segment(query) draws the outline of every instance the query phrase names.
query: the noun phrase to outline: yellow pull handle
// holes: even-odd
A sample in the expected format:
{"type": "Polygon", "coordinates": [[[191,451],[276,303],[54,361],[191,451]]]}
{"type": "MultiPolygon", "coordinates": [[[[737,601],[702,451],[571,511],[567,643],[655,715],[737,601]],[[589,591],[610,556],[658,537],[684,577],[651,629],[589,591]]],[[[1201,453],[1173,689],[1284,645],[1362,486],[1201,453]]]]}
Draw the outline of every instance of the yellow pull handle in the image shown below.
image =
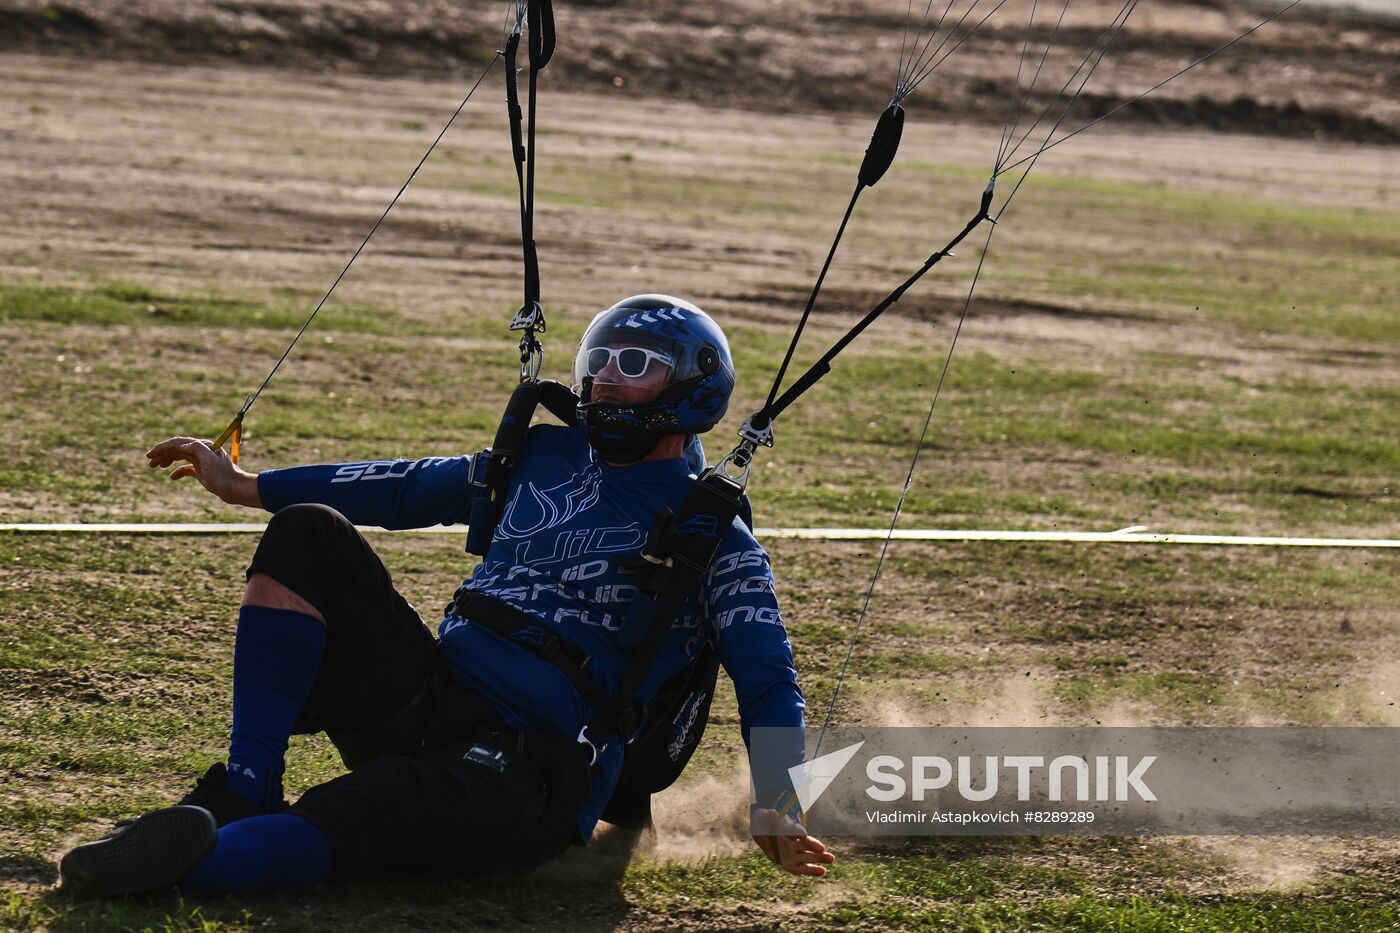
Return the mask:
{"type": "Polygon", "coordinates": [[[237,465],[239,458],[239,451],[244,413],[240,411],[212,444],[213,449],[220,449],[225,442],[231,441],[230,450],[230,456],[233,463],[237,465]]]}

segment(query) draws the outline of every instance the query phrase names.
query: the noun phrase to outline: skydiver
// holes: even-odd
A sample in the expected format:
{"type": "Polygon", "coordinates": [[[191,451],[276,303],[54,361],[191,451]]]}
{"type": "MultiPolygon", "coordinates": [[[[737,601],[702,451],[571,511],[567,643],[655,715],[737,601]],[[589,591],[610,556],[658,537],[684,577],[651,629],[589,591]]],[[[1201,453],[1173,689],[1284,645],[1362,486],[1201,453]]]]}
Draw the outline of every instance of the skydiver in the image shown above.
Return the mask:
{"type": "MultiPolygon", "coordinates": [[[[59,865],[63,889],[82,895],[118,895],[180,886],[213,893],[266,892],[381,875],[461,877],[530,867],[590,839],[618,789],[627,738],[588,735],[592,709],[583,692],[615,690],[625,664],[621,630],[634,594],[636,560],[659,507],[679,509],[703,456],[694,437],[712,428],[726,412],[735,374],[724,333],[699,307],[671,297],[652,295],[629,298],[596,316],[580,341],[573,381],[581,396],[577,425],[531,427],[487,553],[449,603],[434,637],[354,524],[400,529],[465,522],[472,456],[295,467],[248,474],[207,441],[181,436],[155,445],[146,455],[151,468],[175,467],[171,479],[191,477],[223,501],[274,513],[250,563],[235,637],[231,736],[227,760],[211,766],[180,803],[121,823],[108,836],[69,851],[59,865]],[[324,731],[350,770],[286,803],[281,784],[289,735],[324,731]],[[497,613],[525,619],[554,650],[553,664],[542,650],[481,621],[497,613]],[[584,671],[594,686],[569,680],[560,657],[584,671]]],[[[676,617],[645,681],[644,700],[710,646],[734,682],[746,744],[753,726],[802,726],[804,705],[766,554],[738,518],[725,533],[702,588],[676,617]]],[[[823,876],[836,855],[775,810],[758,808],[756,825],[775,828],[754,840],[768,858],[795,875],[823,876]]]]}

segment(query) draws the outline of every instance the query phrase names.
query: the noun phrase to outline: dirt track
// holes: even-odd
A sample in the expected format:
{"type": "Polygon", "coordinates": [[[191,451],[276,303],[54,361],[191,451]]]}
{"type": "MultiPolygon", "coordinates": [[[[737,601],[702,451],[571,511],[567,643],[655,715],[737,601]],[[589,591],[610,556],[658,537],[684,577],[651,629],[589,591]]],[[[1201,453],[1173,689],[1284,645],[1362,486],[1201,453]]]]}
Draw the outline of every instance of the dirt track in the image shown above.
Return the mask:
{"type": "MultiPolygon", "coordinates": [[[[499,5],[320,2],[201,2],[84,0],[63,4],[0,0],[0,125],[0,195],[8,222],[0,232],[0,274],[61,281],[126,275],[183,288],[311,288],[332,276],[495,46],[501,25],[499,5]]],[[[655,22],[635,0],[559,1],[560,49],[543,79],[543,169],[565,194],[542,208],[541,247],[546,281],[570,280],[570,299],[586,307],[636,285],[634,265],[663,263],[676,285],[713,296],[716,280],[728,283],[716,306],[798,308],[821,246],[805,226],[814,206],[844,198],[849,168],[820,162],[861,150],[893,80],[905,12],[889,0],[831,0],[800,4],[728,0],[655,22]],[[635,205],[646,199],[625,164],[644,150],[698,217],[593,210],[579,200],[602,185],[604,198],[635,205]],[[747,220],[754,190],[777,192],[765,211],[800,219],[788,230],[747,220]],[[775,151],[794,155],[793,177],[766,177],[757,166],[775,151]],[[838,112],[816,119],[793,105],[836,107],[838,112]]],[[[1157,183],[1189,178],[1192,187],[1332,205],[1389,206],[1383,150],[1331,140],[1400,141],[1400,19],[1310,8],[1305,3],[1203,68],[1043,160],[1036,169],[1157,183]],[[1182,125],[1306,137],[1285,146],[1262,145],[1246,136],[1181,132],[1182,125]]],[[[470,295],[474,304],[510,303],[517,257],[497,74],[470,107],[360,265],[365,297],[436,315],[470,295]]],[[[1002,116],[1024,33],[1024,12],[1014,0],[915,94],[902,158],[985,165],[990,118],[1002,116]]],[[[1067,126],[1148,85],[1262,18],[1271,9],[1223,0],[1148,0],[1135,15],[1067,126]]],[[[1059,36],[1071,61],[1118,7],[1102,0],[1073,3],[1059,36]]],[[[881,243],[859,263],[866,279],[883,283],[909,261],[881,243]]],[[[864,305],[871,294],[859,280],[843,301],[834,281],[829,303],[864,305]]]]}
{"type": "MultiPolygon", "coordinates": [[[[821,0],[801,3],[731,0],[677,8],[661,23],[641,0],[559,0],[559,51],[543,79],[550,92],[606,89],[639,101],[667,98],[764,110],[878,108],[891,94],[905,19],[905,5],[889,0],[821,0]]],[[[475,72],[500,41],[503,5],[489,4],[381,2],[233,0],[217,3],[170,0],[74,0],[64,3],[0,0],[0,51],[70,54],[132,61],[273,66],[319,71],[444,77],[475,72]]],[[[1299,137],[1378,142],[1400,141],[1400,18],[1304,3],[1215,61],[1117,119],[1299,137]]],[[[1248,28],[1282,5],[1232,0],[1150,0],[1136,10],[1076,112],[1085,120],[1110,108],[1248,28]]],[[[996,119],[1003,113],[1025,31],[1027,4],[1012,0],[976,32],[918,96],[919,105],[946,117],[996,119]]],[[[1072,5],[1057,36],[1066,62],[1078,59],[1119,8],[1118,2],[1083,0],[1072,5]]],[[[1042,11],[1037,40],[1050,36],[1050,21],[1042,11]]],[[[968,3],[953,0],[950,26],[968,3]]],[[[964,29],[979,19],[989,5],[975,8],[964,29]]]]}
{"type": "MultiPolygon", "coordinates": [[[[0,234],[0,272],[8,278],[68,281],[128,275],[179,289],[310,289],[333,276],[463,93],[457,82],[328,75],[223,66],[169,67],[11,55],[0,57],[0,81],[9,93],[0,106],[0,185],[8,222],[0,234]]],[[[795,217],[830,214],[847,191],[849,167],[819,162],[832,152],[859,153],[869,131],[869,117],[770,115],[657,101],[621,101],[609,95],[551,95],[544,113],[542,182],[575,190],[585,201],[546,201],[540,234],[546,281],[569,280],[570,302],[588,307],[634,285],[638,258],[666,267],[678,287],[718,296],[718,305],[789,311],[799,306],[823,244],[803,226],[777,230],[756,211],[788,210],[795,217]],[[717,203],[683,205],[710,213],[690,224],[652,209],[691,184],[717,203]],[[663,172],[677,191],[636,191],[628,163],[645,147],[649,172],[663,172]],[[773,151],[810,158],[786,177],[762,175],[773,151]],[[631,202],[629,211],[598,210],[585,202],[590,185],[631,202]],[[755,207],[745,202],[759,189],[786,200],[755,207]]],[[[427,315],[460,305],[464,293],[477,305],[511,302],[518,254],[504,127],[492,87],[467,110],[339,294],[407,305],[427,315]]],[[[1145,133],[1109,124],[1041,161],[1038,173],[1065,172],[1150,183],[1188,181],[1191,187],[1330,205],[1389,206],[1383,149],[1302,141],[1266,146],[1247,136],[1175,132],[1145,133]]],[[[901,159],[936,158],[982,170],[993,128],[911,119],[901,159]]],[[[883,242],[859,262],[865,277],[886,282],[923,243],[889,253],[883,242]]],[[[872,294],[860,282],[845,299],[834,281],[826,304],[857,306],[872,294]]],[[[1038,313],[1028,306],[1004,310],[1017,317],[1038,313]]]]}

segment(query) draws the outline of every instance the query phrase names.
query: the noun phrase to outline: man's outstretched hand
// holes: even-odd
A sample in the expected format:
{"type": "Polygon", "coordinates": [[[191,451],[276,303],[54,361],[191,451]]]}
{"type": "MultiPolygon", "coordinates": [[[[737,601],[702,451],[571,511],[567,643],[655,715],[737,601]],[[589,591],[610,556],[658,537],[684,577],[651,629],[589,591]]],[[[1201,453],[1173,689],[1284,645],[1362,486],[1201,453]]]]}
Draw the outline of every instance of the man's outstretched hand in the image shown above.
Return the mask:
{"type": "Polygon", "coordinates": [[[257,508],[261,507],[256,475],[240,469],[223,448],[213,449],[212,441],[187,437],[177,437],[161,442],[146,452],[149,467],[163,469],[179,461],[185,462],[169,474],[172,480],[193,476],[209,491],[227,503],[257,508]]]}
{"type": "Polygon", "coordinates": [[[788,817],[780,815],[776,810],[759,810],[752,815],[754,829],[761,831],[771,829],[771,833],[753,835],[754,841],[770,860],[792,874],[820,877],[827,873],[826,866],[836,862],[836,857],[820,840],[806,834],[802,827],[788,817]]]}

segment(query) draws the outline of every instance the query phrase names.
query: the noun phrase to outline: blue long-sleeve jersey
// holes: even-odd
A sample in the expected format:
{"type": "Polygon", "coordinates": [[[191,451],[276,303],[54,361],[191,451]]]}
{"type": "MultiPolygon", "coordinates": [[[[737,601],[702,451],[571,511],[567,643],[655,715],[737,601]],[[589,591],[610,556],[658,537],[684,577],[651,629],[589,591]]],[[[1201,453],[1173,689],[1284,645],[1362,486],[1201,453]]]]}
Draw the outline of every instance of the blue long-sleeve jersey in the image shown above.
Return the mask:
{"type": "MultiPolygon", "coordinates": [[[[689,488],[689,469],[681,458],[615,467],[597,457],[580,427],[532,427],[508,489],[502,516],[488,553],[463,585],[507,602],[527,612],[590,655],[589,674],[611,695],[616,693],[626,663],[617,636],[636,588],[635,577],[623,571],[620,559],[638,555],[658,508],[679,509],[689,488]]],[[[736,688],[745,743],[753,726],[802,726],[804,707],[789,642],[778,607],[768,556],[738,519],[725,535],[701,591],[680,612],[640,693],[644,701],[694,657],[708,639],[736,688]]],[[[470,456],[299,467],[261,472],[257,485],[264,507],[274,512],[290,504],[312,502],[332,506],[357,524],[403,529],[466,521],[470,456]]],[[[457,679],[489,698],[511,725],[556,730],[573,738],[592,718],[589,706],[559,670],[521,647],[450,611],[438,626],[443,651],[457,679]]],[[[621,774],[622,746],[614,740],[601,758],[590,795],[577,820],[581,839],[587,841],[621,774]]],[[[800,763],[803,750],[794,746],[791,764],[800,763]]]]}

